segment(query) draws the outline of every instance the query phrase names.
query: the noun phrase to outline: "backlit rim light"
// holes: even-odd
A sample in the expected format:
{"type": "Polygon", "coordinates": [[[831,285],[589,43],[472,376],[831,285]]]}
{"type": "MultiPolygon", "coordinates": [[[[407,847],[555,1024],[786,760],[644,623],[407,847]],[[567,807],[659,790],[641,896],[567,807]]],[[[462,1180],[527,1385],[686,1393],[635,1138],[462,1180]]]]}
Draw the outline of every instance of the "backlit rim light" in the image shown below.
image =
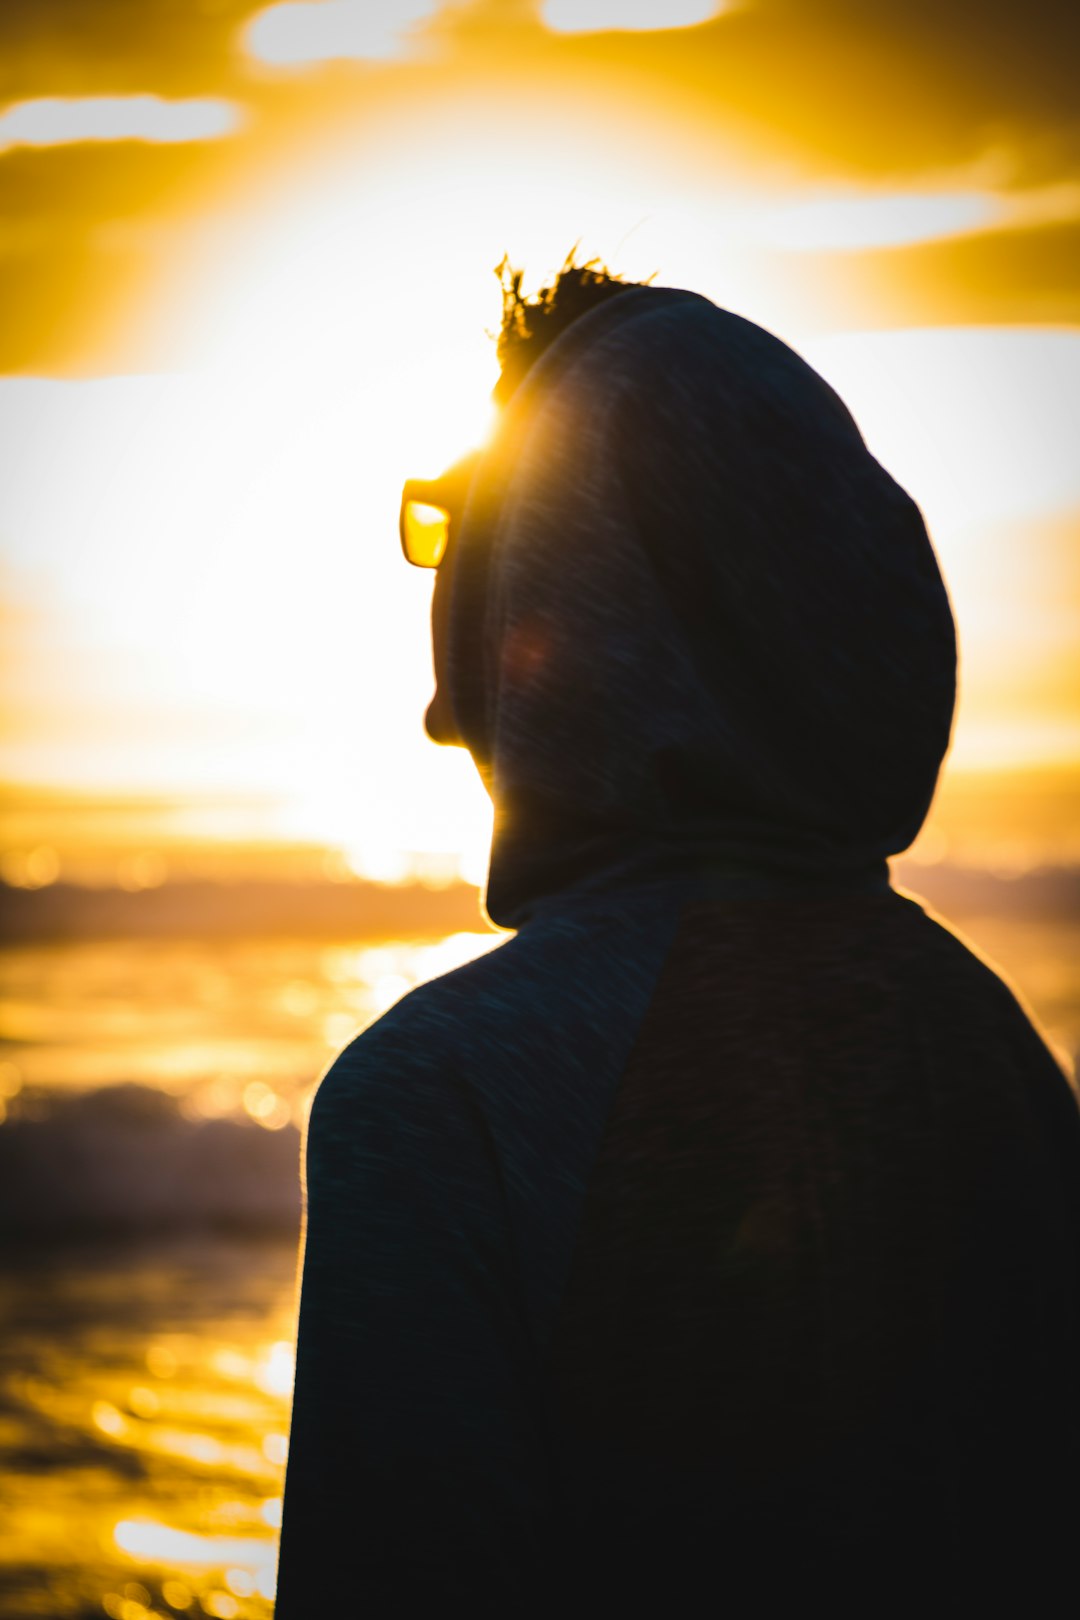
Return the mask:
{"type": "Polygon", "coordinates": [[[120,97],[42,98],[13,103],[0,114],[0,150],[22,145],[38,147],[96,141],[136,141],[171,144],[220,138],[234,132],[241,122],[239,109],[231,102],[212,98],[173,100],[147,94],[120,97]]]}

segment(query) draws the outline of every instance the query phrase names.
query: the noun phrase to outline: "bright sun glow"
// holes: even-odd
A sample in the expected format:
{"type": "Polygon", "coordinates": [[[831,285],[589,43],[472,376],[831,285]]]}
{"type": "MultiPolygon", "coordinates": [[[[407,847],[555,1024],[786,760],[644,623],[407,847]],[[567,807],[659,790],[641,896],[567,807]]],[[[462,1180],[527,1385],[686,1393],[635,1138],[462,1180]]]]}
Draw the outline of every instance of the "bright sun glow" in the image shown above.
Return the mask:
{"type": "MultiPolygon", "coordinates": [[[[341,852],[342,869],[373,880],[483,878],[490,838],[491,807],[467,756],[429,743],[421,726],[432,689],[429,619],[431,576],[404,563],[397,534],[402,480],[434,477],[491,429],[498,296],[491,270],[507,250],[535,289],[557,269],[576,237],[627,274],[695,288],[793,340],[848,400],[872,448],[924,508],[957,600],[968,673],[992,666],[1015,595],[1014,540],[991,529],[1080,508],[1080,477],[1067,432],[1080,413],[1080,337],[1068,331],[983,330],[865,333],[799,343],[799,278],[787,275],[765,308],[758,242],[768,234],[807,246],[974,230],[996,195],[959,185],[938,195],[766,202],[734,187],[712,208],[697,193],[659,188],[645,216],[640,186],[571,108],[558,127],[522,105],[511,144],[492,143],[488,124],[462,109],[433,157],[429,130],[406,118],[385,129],[386,162],[365,177],[344,145],[315,187],[296,188],[244,222],[236,251],[198,263],[178,255],[156,309],[163,328],[183,327],[186,373],[71,380],[16,377],[0,381],[0,432],[13,470],[0,486],[17,675],[0,767],[18,780],[116,790],[266,795],[265,835],[326,842],[341,852]]],[[[1070,600],[1063,549],[1029,552],[1027,572],[1042,596],[1024,619],[1045,629],[1070,600]]],[[[282,1115],[272,1090],[249,1092],[250,1117],[272,1128],[282,1115]]],[[[1055,631],[1026,661],[1051,672],[1063,658],[1055,631]]],[[[1066,748],[1056,717],[1027,733],[1056,755],[1066,748]]],[[[1057,191],[1037,204],[1061,212],[1076,199],[1057,191]]],[[[1006,747],[984,729],[980,749],[1006,747]]],[[[346,16],[315,4],[302,12],[346,16]]]]}
{"type": "Polygon", "coordinates": [[[438,9],[438,0],[313,0],[296,3],[289,0],[256,14],[246,33],[246,46],[253,57],[271,65],[305,65],[335,59],[383,59],[397,57],[407,44],[409,33],[438,9]]]}
{"type": "Polygon", "coordinates": [[[295,1360],[293,1344],[288,1341],[277,1341],[271,1345],[265,1356],[257,1365],[254,1376],[257,1386],[266,1393],[283,1397],[291,1395],[295,1371],[295,1360]]]}
{"type": "MultiPolygon", "coordinates": [[[[393,252],[371,254],[371,212],[341,212],[338,199],[308,199],[270,230],[254,284],[245,265],[229,291],[216,276],[215,318],[205,322],[197,372],[68,382],[19,378],[0,385],[0,431],[13,411],[28,451],[22,477],[0,490],[0,523],[13,537],[8,563],[31,596],[44,569],[55,585],[45,636],[73,639],[84,675],[74,695],[67,662],[30,627],[21,676],[31,687],[21,731],[7,739],[3,767],[36,782],[76,779],[105,790],[125,782],[162,791],[263,792],[279,803],[273,835],[328,843],[346,851],[350,869],[376,879],[483,877],[490,834],[490,805],[468,758],[428,742],[421,722],[432,692],[429,617],[431,576],[403,561],[398,538],[398,503],[405,477],[433,477],[490,431],[496,362],[487,329],[498,294],[489,267],[446,254],[432,293],[430,220],[418,217],[398,231],[393,252]],[[36,457],[45,451],[68,469],[65,481],[50,479],[36,457]],[[151,735],[135,715],[154,714],[151,735]]],[[[259,1098],[259,1123],[275,1123],[274,1098],[259,1098]]]]}
{"type": "Polygon", "coordinates": [[[153,1521],[126,1519],[115,1524],[114,1539],[117,1547],[128,1556],[141,1562],[168,1566],[221,1568],[231,1564],[244,1566],[256,1573],[260,1592],[271,1596],[277,1551],[276,1540],[200,1535],[182,1531],[153,1521]]]}
{"type": "MultiPolygon", "coordinates": [[[[68,381],[12,378],[0,385],[0,427],[15,470],[0,492],[11,577],[26,589],[18,699],[27,726],[5,740],[3,767],[18,778],[110,788],[137,782],[167,791],[265,791],[280,802],[275,833],[336,844],[355,873],[373,880],[483,878],[490,835],[491,806],[466,755],[429,744],[420,725],[431,691],[428,575],[403,562],[396,532],[401,479],[435,474],[485,431],[495,359],[465,280],[451,282],[474,323],[475,342],[435,321],[403,355],[394,346],[415,324],[416,288],[390,274],[359,307],[348,272],[324,285],[321,305],[331,331],[360,334],[352,351],[319,355],[303,322],[283,323],[278,311],[299,306],[307,265],[293,248],[268,269],[259,300],[239,288],[217,336],[219,367],[194,375],[68,381]],[[40,614],[34,580],[49,583],[49,615],[40,614]],[[43,454],[66,468],[64,480],[49,478],[43,454]],[[152,732],[133,716],[149,708],[152,732]]],[[[1016,597],[1015,551],[993,527],[1080,509],[1080,474],[1066,438],[1080,411],[1080,335],[1061,331],[945,330],[832,337],[802,346],[851,406],[871,448],[923,506],[957,600],[968,672],[992,668],[1016,597]]],[[[1024,650],[1025,666],[1051,668],[1070,603],[1064,551],[1034,551],[1029,540],[1025,575],[1042,596],[1023,621],[1041,625],[1043,643],[1024,650]]],[[[1058,758],[1073,746],[1056,719],[1024,735],[1058,758]]],[[[995,759],[1011,745],[980,720],[976,752],[995,759]]],[[[253,1098],[273,1124],[274,1097],[253,1098]]]]}
{"type": "Polygon", "coordinates": [[[22,145],[45,146],[92,141],[137,141],[155,143],[177,143],[215,139],[235,132],[241,121],[239,109],[231,102],[218,99],[167,100],[155,94],[107,97],[43,98],[15,103],[0,114],[0,150],[22,145]]]}

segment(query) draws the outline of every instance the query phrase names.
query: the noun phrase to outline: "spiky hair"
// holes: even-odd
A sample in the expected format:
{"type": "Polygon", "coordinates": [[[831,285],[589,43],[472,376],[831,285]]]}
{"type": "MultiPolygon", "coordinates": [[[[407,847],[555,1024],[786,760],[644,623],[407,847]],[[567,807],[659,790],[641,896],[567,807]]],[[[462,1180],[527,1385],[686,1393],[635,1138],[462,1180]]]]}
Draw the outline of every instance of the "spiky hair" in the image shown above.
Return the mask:
{"type": "Polygon", "coordinates": [[[493,395],[500,406],[509,400],[534,362],[571,323],[592,308],[632,287],[648,285],[648,282],[630,282],[610,272],[597,258],[576,266],[576,247],[569,255],[554,282],[529,298],[522,293],[523,271],[512,268],[506,255],[496,270],[502,293],[502,323],[496,344],[501,373],[493,395]]]}

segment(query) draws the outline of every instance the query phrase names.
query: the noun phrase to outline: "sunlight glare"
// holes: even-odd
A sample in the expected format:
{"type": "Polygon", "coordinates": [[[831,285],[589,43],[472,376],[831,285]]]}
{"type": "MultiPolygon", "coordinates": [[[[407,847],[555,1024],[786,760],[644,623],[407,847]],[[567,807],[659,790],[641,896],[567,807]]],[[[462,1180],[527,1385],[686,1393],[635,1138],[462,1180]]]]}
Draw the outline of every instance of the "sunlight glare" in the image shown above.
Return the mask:
{"type": "Polygon", "coordinates": [[[950,763],[954,768],[1011,770],[1042,766],[1059,762],[1072,762],[1080,759],[1080,721],[1024,715],[1021,720],[1012,721],[997,714],[984,718],[963,716],[964,693],[960,693],[962,724],[958,724],[950,753],[950,763]]]}
{"type": "Polygon", "coordinates": [[[112,1403],[102,1400],[98,1400],[93,1403],[91,1417],[96,1427],[111,1438],[117,1440],[125,1438],[130,1430],[130,1424],[112,1403]]]}
{"type": "Polygon", "coordinates": [[[254,1375],[255,1383],[264,1393],[285,1397],[291,1394],[295,1373],[295,1358],[293,1344],[287,1341],[277,1341],[271,1345],[265,1357],[257,1363],[254,1375]]]}
{"type": "Polygon", "coordinates": [[[266,1435],[262,1443],[262,1451],[267,1461],[274,1465],[283,1467],[287,1461],[288,1451],[288,1437],[280,1432],[266,1435]]]}
{"type": "Polygon", "coordinates": [[[213,1620],[236,1620],[240,1612],[239,1604],[229,1591],[213,1590],[201,1597],[201,1605],[207,1615],[211,1616],[213,1620]]]}
{"type": "Polygon", "coordinates": [[[466,931],[447,936],[433,945],[421,947],[418,952],[419,959],[416,970],[417,982],[424,982],[459,968],[502,943],[500,936],[466,931]]]}
{"type": "Polygon", "coordinates": [[[106,97],[46,97],[11,104],[0,116],[0,151],[21,145],[46,146],[96,141],[114,142],[127,140],[169,144],[217,139],[237,131],[241,114],[235,103],[213,98],[170,100],[151,94],[106,97]]]}
{"type": "Polygon", "coordinates": [[[366,839],[345,849],[344,854],[350,870],[361,880],[376,883],[393,885],[403,881],[409,876],[409,859],[404,850],[394,848],[382,842],[373,842],[366,839]]]}
{"type": "Polygon", "coordinates": [[[414,987],[410,979],[398,974],[388,974],[380,977],[373,982],[370,993],[371,1004],[379,1014],[384,1013],[414,987]]]}
{"type": "Polygon", "coordinates": [[[231,1345],[219,1345],[207,1359],[211,1368],[224,1379],[232,1379],[239,1383],[246,1383],[251,1372],[251,1361],[231,1345]]]}
{"type": "MultiPolygon", "coordinates": [[[[0,427],[15,471],[0,487],[0,519],[11,566],[26,582],[34,658],[23,663],[34,729],[4,742],[4,765],[12,775],[106,787],[137,782],[171,792],[240,789],[273,797],[273,836],[312,840],[347,853],[341,871],[380,881],[485,877],[490,840],[491,804],[463,751],[433,748],[421,729],[432,686],[429,622],[431,576],[404,563],[397,534],[401,481],[436,476],[491,430],[498,295],[491,269],[508,247],[535,286],[559,267],[581,219],[590,221],[585,251],[612,252],[620,270],[694,287],[759,320],[762,276],[730,230],[756,209],[745,191],[725,194],[731,206],[703,209],[691,190],[663,195],[631,243],[639,265],[612,251],[650,205],[650,179],[634,184],[603,144],[582,163],[584,125],[534,128],[527,107],[512,141],[493,150],[489,130],[466,113],[440,143],[437,165],[419,129],[361,189],[345,160],[318,187],[277,199],[227,276],[180,275],[161,321],[193,324],[189,373],[82,380],[15,378],[0,381],[0,427]]],[[[871,447],[925,509],[936,538],[1074,499],[1077,461],[1065,439],[1076,410],[1075,333],[992,331],[963,338],[947,329],[918,334],[855,334],[803,346],[851,405],[871,447]]]]}
{"type": "Polygon", "coordinates": [[[127,1519],[118,1521],[114,1530],[114,1542],[127,1556],[147,1562],[188,1566],[222,1567],[229,1564],[259,1568],[276,1557],[275,1543],[268,1539],[216,1537],[181,1531],[153,1521],[127,1519]]]}

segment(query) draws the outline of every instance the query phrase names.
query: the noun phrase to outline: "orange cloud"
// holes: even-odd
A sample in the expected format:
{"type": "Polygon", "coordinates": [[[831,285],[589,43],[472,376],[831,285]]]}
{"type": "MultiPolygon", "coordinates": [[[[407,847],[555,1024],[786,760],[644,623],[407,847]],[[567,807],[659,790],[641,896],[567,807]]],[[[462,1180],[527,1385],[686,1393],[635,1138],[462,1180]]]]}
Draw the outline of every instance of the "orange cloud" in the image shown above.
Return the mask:
{"type": "Polygon", "coordinates": [[[714,0],[544,0],[541,13],[544,24],[554,32],[570,34],[604,32],[648,32],[694,27],[712,20],[729,7],[714,0]]]}
{"type": "Polygon", "coordinates": [[[319,0],[315,3],[292,3],[288,0],[257,13],[245,32],[245,45],[252,57],[274,66],[306,65],[341,59],[393,59],[406,50],[410,34],[439,9],[439,0],[319,0]]]}
{"type": "Polygon", "coordinates": [[[234,132],[242,120],[236,104],[216,98],[168,100],[154,94],[103,97],[51,97],[26,100],[12,104],[0,116],[0,151],[20,146],[57,146],[92,141],[116,142],[129,140],[168,144],[216,139],[234,132]]]}

